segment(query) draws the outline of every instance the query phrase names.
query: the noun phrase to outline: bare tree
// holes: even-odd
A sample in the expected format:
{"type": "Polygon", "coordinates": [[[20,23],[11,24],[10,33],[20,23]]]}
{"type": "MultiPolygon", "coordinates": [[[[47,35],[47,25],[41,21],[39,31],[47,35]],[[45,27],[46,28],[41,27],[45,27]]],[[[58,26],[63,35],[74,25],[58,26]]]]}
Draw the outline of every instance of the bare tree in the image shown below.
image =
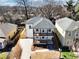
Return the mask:
{"type": "Polygon", "coordinates": [[[48,4],[45,5],[39,8],[38,8],[37,12],[38,11],[37,13],[41,16],[45,17],[51,20],[52,21],[56,19],[54,17],[56,16],[63,17],[67,15],[66,11],[65,10],[61,4],[57,4],[59,3],[62,3],[62,1],[55,2],[57,1],[55,0],[47,0],[48,4]]]}
{"type": "Polygon", "coordinates": [[[40,8],[39,9],[39,10],[42,16],[43,16],[50,19],[52,16],[53,9],[52,5],[49,4],[44,6],[40,8]]]}
{"type": "Polygon", "coordinates": [[[37,13],[40,14],[41,16],[45,17],[51,20],[51,21],[55,21],[55,18],[56,16],[59,16],[59,17],[64,17],[64,16],[67,16],[67,14],[64,8],[61,5],[54,5],[54,6],[52,4],[48,4],[42,7],[38,8],[38,12],[37,13]],[[38,12],[39,12],[39,13],[38,12]]]}
{"type": "Polygon", "coordinates": [[[79,0],[77,0],[76,4],[73,0],[70,0],[66,2],[66,6],[68,11],[70,12],[70,16],[69,17],[77,21],[79,19],[78,15],[79,17],[79,15],[76,14],[79,13],[79,8],[76,12],[75,8],[77,5],[78,3],[79,5],[79,0]]]}
{"type": "Polygon", "coordinates": [[[28,0],[16,0],[16,1],[19,5],[24,7],[26,19],[28,19],[27,6],[28,8],[28,0]]]}

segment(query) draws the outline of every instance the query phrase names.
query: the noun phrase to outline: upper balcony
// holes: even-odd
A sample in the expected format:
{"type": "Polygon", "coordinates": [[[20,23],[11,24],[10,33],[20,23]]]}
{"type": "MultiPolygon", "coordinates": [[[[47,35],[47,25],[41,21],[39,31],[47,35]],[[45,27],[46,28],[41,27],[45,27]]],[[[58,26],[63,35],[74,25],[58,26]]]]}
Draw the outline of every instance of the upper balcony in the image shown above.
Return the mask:
{"type": "Polygon", "coordinates": [[[54,34],[52,30],[50,29],[33,29],[33,34],[35,35],[39,34],[39,36],[50,36],[54,34]]]}

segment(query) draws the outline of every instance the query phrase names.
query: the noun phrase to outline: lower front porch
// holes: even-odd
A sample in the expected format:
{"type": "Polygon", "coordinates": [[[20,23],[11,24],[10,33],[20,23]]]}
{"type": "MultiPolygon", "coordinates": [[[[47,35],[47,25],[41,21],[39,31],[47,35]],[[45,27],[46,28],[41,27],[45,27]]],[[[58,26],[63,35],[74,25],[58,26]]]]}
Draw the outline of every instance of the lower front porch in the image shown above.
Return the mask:
{"type": "Polygon", "coordinates": [[[52,40],[34,40],[34,46],[45,48],[52,50],[55,49],[55,45],[52,40]]]}

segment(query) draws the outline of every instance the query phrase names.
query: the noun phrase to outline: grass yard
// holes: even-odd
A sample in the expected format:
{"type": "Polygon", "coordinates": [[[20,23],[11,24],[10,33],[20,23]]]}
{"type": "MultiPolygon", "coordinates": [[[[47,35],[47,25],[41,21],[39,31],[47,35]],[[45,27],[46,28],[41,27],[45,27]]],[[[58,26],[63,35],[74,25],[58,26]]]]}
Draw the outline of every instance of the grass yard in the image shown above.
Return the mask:
{"type": "Polygon", "coordinates": [[[74,54],[73,52],[62,52],[61,54],[64,59],[77,59],[77,58],[74,54]]]}
{"type": "Polygon", "coordinates": [[[0,53],[0,59],[6,59],[7,57],[7,53],[5,51],[4,53],[0,53]]]}

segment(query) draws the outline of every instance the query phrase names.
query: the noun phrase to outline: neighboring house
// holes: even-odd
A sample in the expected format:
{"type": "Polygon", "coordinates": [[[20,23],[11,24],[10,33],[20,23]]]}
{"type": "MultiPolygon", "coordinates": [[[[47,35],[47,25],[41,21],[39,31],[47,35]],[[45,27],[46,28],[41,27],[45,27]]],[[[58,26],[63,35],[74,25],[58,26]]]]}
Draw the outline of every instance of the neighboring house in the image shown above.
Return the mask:
{"type": "Polygon", "coordinates": [[[11,24],[11,23],[0,23],[0,47],[1,47],[1,45],[3,45],[2,47],[5,45],[5,43],[7,43],[16,33],[17,32],[17,25],[14,24],[11,24]],[[2,42],[2,41],[4,41],[2,42]],[[3,39],[3,40],[2,40],[3,39]],[[1,44],[2,43],[2,44],[1,44]],[[4,45],[3,44],[4,44],[4,45]]]}
{"type": "Polygon", "coordinates": [[[32,18],[26,21],[26,37],[32,38],[37,41],[38,43],[34,43],[37,44],[53,44],[52,39],[54,39],[54,33],[55,27],[52,22],[48,19],[41,17],[37,16],[37,17],[32,18]],[[40,42],[38,42],[38,41],[39,41],[40,42]]]}
{"type": "Polygon", "coordinates": [[[69,18],[65,17],[66,18],[62,18],[57,20],[55,25],[57,30],[57,32],[56,32],[59,38],[62,45],[62,46],[66,47],[70,47],[74,44],[74,40],[79,39],[79,23],[78,23],[75,21],[69,18]]]}

